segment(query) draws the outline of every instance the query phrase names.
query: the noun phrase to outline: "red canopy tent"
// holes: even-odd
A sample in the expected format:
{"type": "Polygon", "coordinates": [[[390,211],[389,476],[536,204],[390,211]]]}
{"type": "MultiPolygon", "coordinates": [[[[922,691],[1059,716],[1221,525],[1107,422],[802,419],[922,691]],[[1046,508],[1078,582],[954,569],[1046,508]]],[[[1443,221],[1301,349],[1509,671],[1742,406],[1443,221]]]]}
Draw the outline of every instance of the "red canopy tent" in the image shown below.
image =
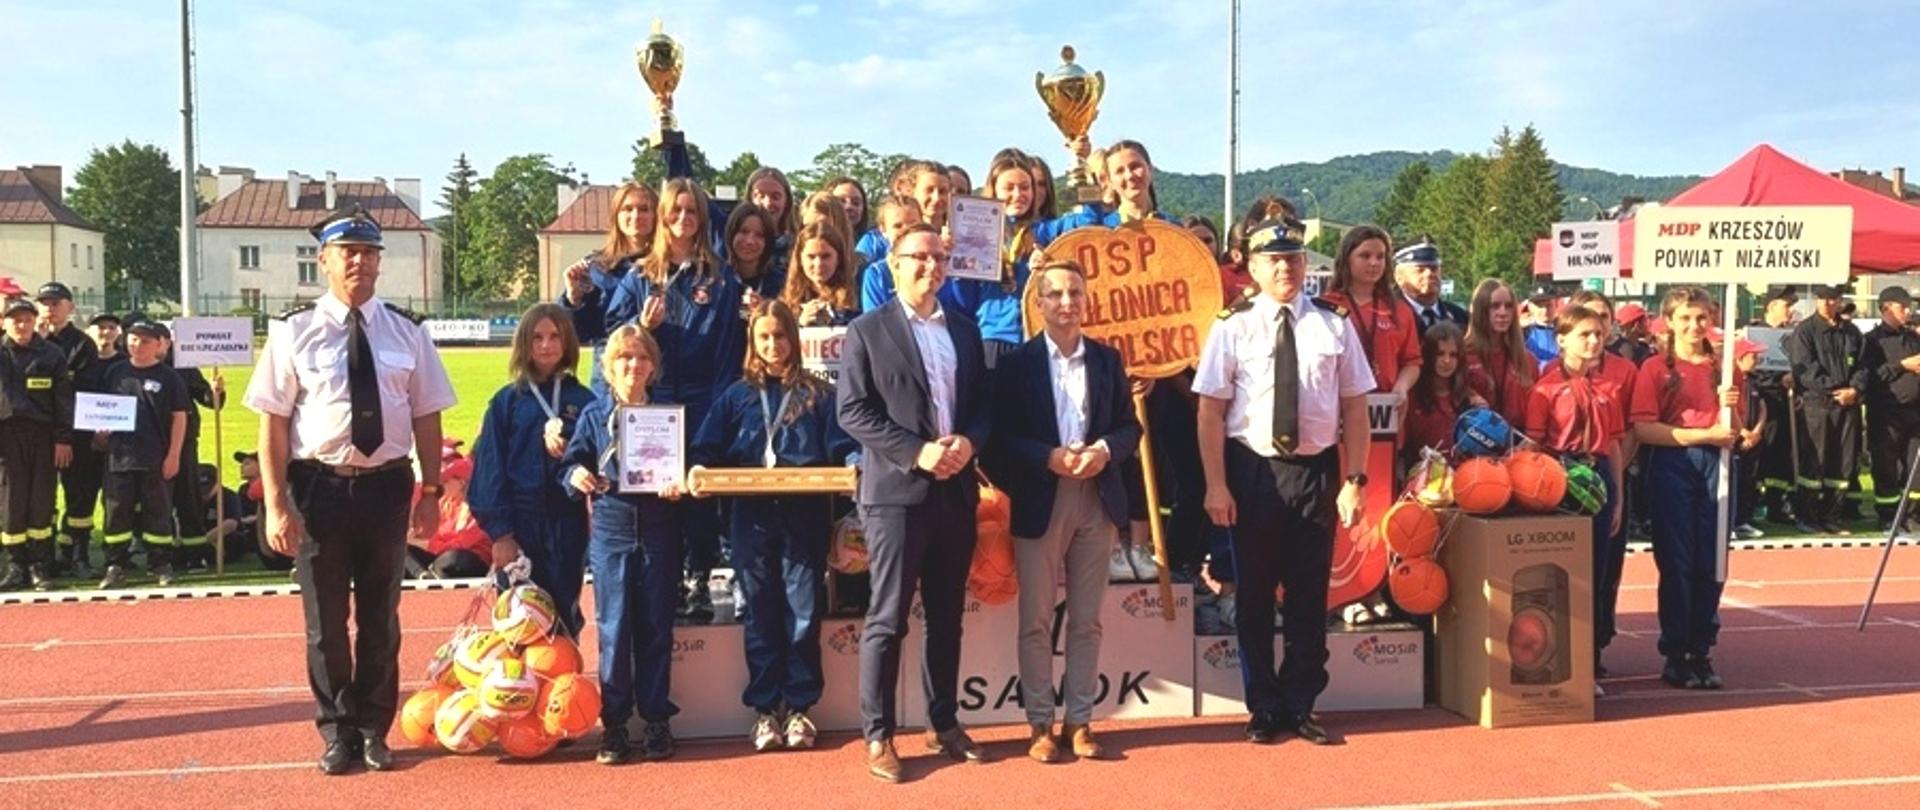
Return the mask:
{"type": "MultiPolygon", "coordinates": [[[[1668,201],[1667,205],[1730,206],[1846,205],[1854,209],[1852,261],[1854,274],[1901,272],[1920,269],[1920,207],[1847,183],[1797,161],[1762,143],[1714,176],[1704,180],[1668,201]]],[[[1620,255],[1623,277],[1631,277],[1634,240],[1633,219],[1620,220],[1620,255]]],[[[1536,274],[1552,274],[1552,241],[1543,239],[1536,241],[1533,266],[1536,274]]]]}

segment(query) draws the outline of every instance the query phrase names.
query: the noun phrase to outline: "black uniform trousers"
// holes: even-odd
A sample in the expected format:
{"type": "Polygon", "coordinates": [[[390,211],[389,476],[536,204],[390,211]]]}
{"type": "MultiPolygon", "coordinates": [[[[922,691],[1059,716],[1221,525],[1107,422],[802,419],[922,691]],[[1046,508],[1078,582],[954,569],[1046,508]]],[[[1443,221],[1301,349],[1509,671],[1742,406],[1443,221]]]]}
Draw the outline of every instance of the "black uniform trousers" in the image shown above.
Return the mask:
{"type": "Polygon", "coordinates": [[[43,546],[51,544],[53,512],[57,479],[53,459],[54,432],[50,423],[22,417],[0,420],[0,500],[4,500],[4,525],[0,525],[0,542],[16,563],[27,563],[43,546]]]}
{"type": "Polygon", "coordinates": [[[1782,521],[1784,510],[1793,497],[1795,473],[1793,459],[1793,441],[1802,425],[1795,423],[1790,428],[1788,420],[1801,418],[1792,407],[1784,388],[1756,387],[1755,391],[1766,409],[1768,422],[1762,428],[1760,441],[1755,450],[1761,504],[1767,508],[1769,520],[1782,521]]]}
{"type": "MultiPolygon", "coordinates": [[[[179,545],[189,548],[204,546],[207,541],[207,528],[205,516],[205,504],[197,474],[198,459],[197,428],[186,432],[180,454],[180,472],[170,483],[170,495],[179,545]]],[[[150,543],[169,541],[169,535],[149,536],[145,539],[150,543]]]]}
{"type": "Polygon", "coordinates": [[[353,477],[342,477],[316,464],[296,461],[289,466],[288,480],[307,533],[297,555],[296,578],[300,585],[305,616],[309,683],[317,705],[316,725],[327,743],[386,738],[397,706],[399,675],[397,656],[402,641],[398,610],[406,554],[410,504],[414,481],[410,465],[400,464],[353,477]],[[358,636],[349,634],[348,618],[350,606],[358,636]]]}
{"type": "Polygon", "coordinates": [[[1326,621],[1339,474],[1339,448],[1330,448],[1311,456],[1275,460],[1257,454],[1237,440],[1227,440],[1226,475],[1238,512],[1232,542],[1238,585],[1237,631],[1247,707],[1251,713],[1276,715],[1290,727],[1307,718],[1328,682],[1326,621]],[[1284,658],[1276,671],[1273,652],[1275,585],[1285,585],[1281,632],[1284,637],[1284,658]]]}
{"type": "Polygon", "coordinates": [[[957,726],[957,692],[963,618],[967,598],[966,587],[977,537],[977,482],[969,470],[930,485],[923,502],[908,506],[860,506],[860,514],[869,552],[870,600],[861,640],[859,689],[863,732],[868,741],[890,738],[897,727],[897,691],[901,653],[916,588],[920,593],[924,615],[922,678],[932,729],[943,732],[957,726]]]}
{"type": "Polygon", "coordinates": [[[1861,409],[1857,406],[1843,407],[1834,403],[1823,394],[1809,394],[1803,401],[1804,423],[1800,438],[1800,466],[1796,478],[1801,504],[1797,511],[1799,519],[1816,523],[1839,520],[1842,501],[1847,495],[1851,481],[1857,481],[1862,423],[1861,409]]]}
{"type": "Polygon", "coordinates": [[[78,554],[85,555],[94,529],[94,515],[99,504],[106,472],[107,457],[106,452],[93,448],[91,432],[75,431],[71,463],[60,475],[60,485],[65,497],[58,540],[61,546],[73,546],[78,554]]]}
{"type": "MultiPolygon", "coordinates": [[[[1902,498],[1916,499],[1907,507],[1909,516],[1920,510],[1920,492],[1907,491],[1909,469],[1920,446],[1920,404],[1902,405],[1890,400],[1868,405],[1866,417],[1869,453],[1877,511],[1882,524],[1891,521],[1902,498]]],[[[1916,482],[1916,489],[1920,489],[1920,482],[1916,482]]]]}
{"type": "MultiPolygon", "coordinates": [[[[158,468],[109,472],[105,476],[103,491],[105,510],[103,540],[108,564],[127,567],[130,563],[133,534],[136,530],[146,539],[170,537],[173,527],[169,484],[158,468]]],[[[163,545],[148,545],[150,565],[169,561],[163,545]]]]}

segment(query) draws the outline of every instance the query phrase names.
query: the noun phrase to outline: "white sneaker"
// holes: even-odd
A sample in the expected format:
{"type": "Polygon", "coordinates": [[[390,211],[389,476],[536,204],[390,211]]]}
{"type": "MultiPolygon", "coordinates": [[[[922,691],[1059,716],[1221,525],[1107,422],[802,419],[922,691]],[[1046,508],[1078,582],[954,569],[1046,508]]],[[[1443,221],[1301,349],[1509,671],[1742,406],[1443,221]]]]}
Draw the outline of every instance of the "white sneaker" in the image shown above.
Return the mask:
{"type": "Polygon", "coordinates": [[[1348,625],[1357,626],[1369,623],[1374,619],[1372,613],[1366,605],[1361,603],[1353,603],[1342,608],[1341,615],[1342,621],[1348,625]]]}
{"type": "Polygon", "coordinates": [[[778,727],[778,721],[774,715],[766,713],[758,714],[750,732],[750,742],[756,752],[766,752],[781,748],[785,740],[778,727]]]}
{"type": "Polygon", "coordinates": [[[785,746],[790,749],[810,749],[815,746],[817,735],[816,727],[807,715],[803,712],[794,712],[789,715],[786,725],[785,734],[785,746]]]}
{"type": "Polygon", "coordinates": [[[1155,559],[1150,542],[1144,543],[1136,543],[1129,546],[1130,554],[1129,561],[1135,577],[1135,581],[1142,582],[1157,581],[1159,574],[1159,565],[1155,559]]]}
{"type": "Polygon", "coordinates": [[[1130,560],[1129,549],[1128,545],[1116,543],[1113,549],[1109,569],[1109,580],[1116,583],[1129,582],[1135,581],[1135,574],[1130,560]]]}
{"type": "Polygon", "coordinates": [[[1594,694],[1596,698],[1606,696],[1606,693],[1603,687],[1598,683],[1596,683],[1594,689],[1594,694]]]}
{"type": "Polygon", "coordinates": [[[1751,540],[1760,538],[1765,536],[1765,532],[1751,524],[1742,524],[1734,528],[1734,533],[1736,538],[1742,540],[1751,540]]]}

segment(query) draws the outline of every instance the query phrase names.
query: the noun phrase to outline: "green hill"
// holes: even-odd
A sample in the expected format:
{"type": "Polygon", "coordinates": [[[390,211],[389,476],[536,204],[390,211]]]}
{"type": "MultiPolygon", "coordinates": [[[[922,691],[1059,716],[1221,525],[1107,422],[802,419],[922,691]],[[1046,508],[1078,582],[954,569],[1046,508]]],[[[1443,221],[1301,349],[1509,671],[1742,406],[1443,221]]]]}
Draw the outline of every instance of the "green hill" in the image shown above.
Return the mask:
{"type": "MultiPolygon", "coordinates": [[[[1427,161],[1439,172],[1459,156],[1449,150],[1423,153],[1392,151],[1339,157],[1321,163],[1290,163],[1240,174],[1236,184],[1236,211],[1241,211],[1260,194],[1273,193],[1290,198],[1302,207],[1304,216],[1314,216],[1316,198],[1321,216],[1341,222],[1357,223],[1371,220],[1376,206],[1389,192],[1397,173],[1414,161],[1427,161]],[[1312,189],[1313,197],[1301,194],[1301,188],[1312,189]]],[[[1587,218],[1593,209],[1578,199],[1585,195],[1603,207],[1612,206],[1628,195],[1661,202],[1702,179],[1698,176],[1666,176],[1644,177],[1556,163],[1568,219],[1587,218]]],[[[1200,213],[1217,219],[1223,194],[1223,177],[1218,174],[1195,175],[1161,170],[1154,178],[1161,208],[1176,214],[1200,213]]]]}

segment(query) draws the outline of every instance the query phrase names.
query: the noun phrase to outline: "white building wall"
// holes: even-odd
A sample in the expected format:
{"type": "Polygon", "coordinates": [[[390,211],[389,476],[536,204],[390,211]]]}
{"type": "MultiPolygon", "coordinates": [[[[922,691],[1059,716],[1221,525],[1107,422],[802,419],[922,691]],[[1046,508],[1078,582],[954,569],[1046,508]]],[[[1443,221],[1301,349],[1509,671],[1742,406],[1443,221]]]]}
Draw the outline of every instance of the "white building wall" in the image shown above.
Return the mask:
{"type": "MultiPolygon", "coordinates": [[[[258,290],[268,311],[277,311],[294,298],[311,299],[326,293],[325,273],[316,273],[311,283],[302,283],[298,273],[299,249],[316,247],[315,239],[304,229],[274,229],[203,227],[199,230],[201,243],[200,294],[222,297],[239,307],[246,290],[258,290]],[[259,267],[241,268],[242,247],[259,247],[259,267]]],[[[431,231],[386,231],[377,294],[388,302],[429,313],[440,305],[442,290],[439,236],[431,231]]],[[[318,263],[317,256],[306,260],[318,263]]]]}

